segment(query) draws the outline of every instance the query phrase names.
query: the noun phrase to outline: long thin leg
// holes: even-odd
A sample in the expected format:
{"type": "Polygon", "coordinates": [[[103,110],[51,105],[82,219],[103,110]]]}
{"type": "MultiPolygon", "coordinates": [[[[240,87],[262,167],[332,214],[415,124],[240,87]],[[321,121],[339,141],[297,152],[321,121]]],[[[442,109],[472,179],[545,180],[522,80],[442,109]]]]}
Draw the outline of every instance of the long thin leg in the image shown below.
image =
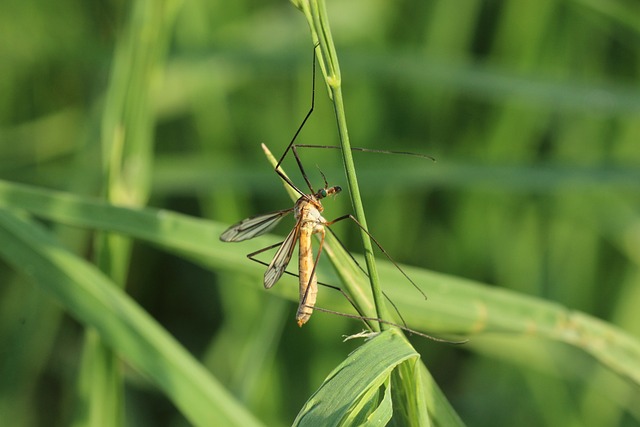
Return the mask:
{"type": "MultiPolygon", "coordinates": [[[[350,315],[346,317],[361,318],[366,319],[366,318],[363,312],[362,313],[353,300],[344,290],[339,287],[322,282],[318,281],[318,285],[340,292],[358,314],[360,316],[350,315]]],[[[248,258],[253,261],[264,266],[268,266],[269,264],[254,257],[257,255],[268,250],[281,245],[283,241],[247,255],[248,258]]],[[[298,275],[289,271],[285,270],[283,273],[293,277],[299,277],[298,275]]],[[[371,328],[371,326],[368,322],[368,320],[363,320],[368,327],[371,328]]],[[[314,273],[315,271],[315,265],[314,267],[314,273]]]]}
{"type": "Polygon", "coordinates": [[[349,256],[351,259],[363,273],[364,275],[368,277],[368,273],[358,262],[350,251],[348,251],[346,247],[336,234],[331,228],[327,228],[339,244],[349,256]]]}
{"type": "Polygon", "coordinates": [[[417,285],[404,271],[392,257],[388,253],[381,245],[360,223],[354,216],[350,214],[346,214],[331,221],[326,223],[325,226],[329,226],[345,219],[350,219],[356,223],[371,239],[381,251],[387,258],[405,277],[422,295],[426,299],[428,299],[426,295],[417,285]]]}
{"type": "MultiPolygon", "coordinates": [[[[363,273],[368,278],[368,273],[358,262],[350,251],[348,251],[343,242],[339,239],[337,235],[331,228],[327,227],[327,228],[344,251],[348,254],[351,259],[363,273]]],[[[385,298],[391,305],[405,327],[407,325],[405,320],[402,314],[397,306],[393,301],[387,294],[387,293],[383,291],[383,294],[385,298]]]]}
{"type": "MultiPolygon", "coordinates": [[[[316,69],[316,45],[313,50],[312,71],[312,85],[311,104],[310,108],[279,160],[275,168],[276,173],[296,191],[302,196],[307,195],[292,183],[293,182],[280,171],[280,166],[288,152],[294,147],[295,147],[295,141],[309,118],[313,112],[315,104],[315,91],[316,69]]],[[[314,191],[303,169],[300,161],[294,148],[293,148],[294,154],[303,176],[312,194],[314,191]]]]}
{"type": "MultiPolygon", "coordinates": [[[[298,312],[299,314],[302,309],[305,306],[311,309],[316,309],[319,311],[341,315],[344,313],[342,313],[322,308],[311,305],[306,305],[307,295],[310,289],[310,285],[312,281],[323,249],[325,237],[324,227],[321,232],[320,242],[318,251],[311,273],[304,297],[300,301],[298,312]]],[[[407,332],[438,342],[442,342],[459,344],[467,341],[455,342],[433,336],[420,332],[408,328],[396,305],[392,302],[385,293],[385,297],[389,300],[400,317],[404,325],[401,325],[381,319],[381,322],[389,325],[397,327],[407,332]]],[[[371,328],[370,321],[378,321],[378,318],[374,318],[370,317],[349,315],[348,314],[344,317],[351,317],[360,319],[364,322],[371,328]]],[[[341,219],[348,219],[347,215],[341,219]]],[[[340,219],[330,222],[334,223],[340,219]]],[[[326,227],[331,224],[325,224],[326,227]]]]}
{"type": "MultiPolygon", "coordinates": [[[[319,311],[334,314],[349,318],[358,319],[362,321],[371,329],[371,324],[368,322],[380,322],[397,327],[409,333],[429,339],[437,342],[441,342],[453,344],[462,344],[467,342],[467,340],[457,341],[452,341],[432,336],[412,329],[407,327],[403,319],[403,325],[398,324],[381,319],[366,316],[360,311],[355,303],[348,294],[345,293],[341,288],[321,282],[317,282],[318,284],[340,292],[356,311],[358,315],[349,314],[326,309],[317,306],[309,307],[319,311]]],[[[271,249],[280,246],[284,242],[280,242],[246,255],[251,260],[267,267],[269,264],[258,259],[254,256],[271,249]]],[[[324,240],[324,234],[323,234],[317,256],[316,257],[312,271],[312,275],[314,274],[322,251],[324,240]]],[[[285,270],[284,273],[294,277],[299,277],[295,274],[285,270]]],[[[306,298],[306,294],[299,306],[299,310],[306,298]]],[[[333,224],[340,219],[332,221],[333,224]]],[[[346,215],[345,217],[341,219],[346,219],[346,215]]]]}
{"type": "MultiPolygon", "coordinates": [[[[274,248],[277,247],[281,246],[284,242],[284,241],[277,243],[248,254],[246,256],[250,259],[254,261],[259,261],[253,257],[257,255],[264,252],[274,248]]],[[[268,266],[268,263],[264,265],[268,266]]]]}
{"type": "MultiPolygon", "coordinates": [[[[433,157],[425,154],[403,151],[387,150],[373,149],[357,147],[351,147],[351,151],[368,152],[382,154],[404,155],[417,157],[424,158],[431,160],[435,162],[437,160],[433,157]]],[[[295,144],[292,146],[299,148],[310,148],[333,149],[343,149],[339,146],[327,145],[295,144]]]]}
{"type": "Polygon", "coordinates": [[[295,144],[291,146],[291,150],[293,153],[296,161],[299,167],[301,173],[304,179],[308,186],[309,190],[313,193],[315,192],[304,170],[303,166],[296,149],[297,146],[295,144]]]}
{"type": "Polygon", "coordinates": [[[316,307],[315,310],[322,312],[339,315],[345,317],[357,319],[365,321],[373,321],[383,323],[396,327],[409,333],[413,334],[438,342],[446,343],[451,344],[463,344],[468,342],[468,340],[452,341],[426,334],[398,324],[381,319],[370,317],[364,317],[352,315],[345,313],[338,312],[326,309],[320,307],[316,307]]]}
{"type": "MultiPolygon", "coordinates": [[[[305,172],[296,149],[297,147],[314,148],[328,148],[338,149],[342,148],[338,146],[322,145],[296,144],[294,143],[314,110],[315,104],[316,68],[316,45],[313,50],[312,61],[312,80],[311,103],[310,108],[293,136],[287,147],[279,159],[275,168],[276,173],[292,188],[302,196],[306,196],[306,193],[297,187],[280,169],[281,164],[289,151],[293,151],[293,153],[302,175],[311,193],[315,192],[305,172]]],[[[381,150],[352,147],[352,151],[357,151],[377,153],[395,154],[415,156],[429,159],[435,161],[433,157],[417,153],[398,151],[381,150]]]]}
{"type": "MultiPolygon", "coordinates": [[[[338,311],[329,310],[325,308],[314,306],[313,309],[319,311],[353,319],[357,319],[363,321],[370,330],[372,325],[368,322],[379,322],[399,328],[411,334],[417,335],[434,341],[447,343],[450,344],[463,344],[467,342],[467,340],[457,341],[451,341],[436,337],[417,331],[406,326],[406,324],[402,325],[373,317],[366,317],[358,308],[355,303],[347,293],[337,286],[329,285],[328,283],[318,282],[319,285],[332,289],[341,293],[358,314],[343,313],[338,311]]],[[[252,261],[265,266],[270,265],[265,262],[253,257],[253,253],[246,256],[252,261]]],[[[278,244],[257,251],[257,253],[261,253],[278,245],[278,244]]],[[[283,273],[293,277],[298,277],[298,275],[289,271],[283,273]]]]}
{"type": "MultiPolygon", "coordinates": [[[[298,166],[301,173],[309,189],[311,194],[316,193],[305,171],[300,158],[298,154],[296,149],[297,145],[290,145],[290,147],[298,166]]],[[[276,171],[281,178],[303,197],[307,197],[308,195],[298,188],[281,170],[279,163],[276,168],[276,171]]],[[[326,178],[325,183],[326,185],[326,178]]]]}

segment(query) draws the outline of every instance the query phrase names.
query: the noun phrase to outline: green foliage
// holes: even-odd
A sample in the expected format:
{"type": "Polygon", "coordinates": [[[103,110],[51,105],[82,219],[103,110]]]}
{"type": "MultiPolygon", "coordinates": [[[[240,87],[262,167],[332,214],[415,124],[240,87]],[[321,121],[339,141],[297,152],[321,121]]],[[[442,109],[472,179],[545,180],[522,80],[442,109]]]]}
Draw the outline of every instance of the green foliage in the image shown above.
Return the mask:
{"type": "Polygon", "coordinates": [[[381,334],[359,348],[347,357],[343,363],[330,373],[322,385],[303,407],[294,424],[298,426],[313,425],[342,426],[359,425],[369,419],[373,425],[386,425],[392,417],[392,412],[390,379],[393,371],[398,365],[406,361],[411,361],[415,364],[419,356],[408,343],[400,344],[398,340],[403,340],[396,331],[389,331],[381,334]]]}
{"type": "MultiPolygon", "coordinates": [[[[318,74],[315,111],[300,137],[300,143],[334,145],[341,143],[333,105],[326,95],[340,85],[344,97],[341,112],[353,146],[433,154],[437,163],[406,157],[354,152],[354,170],[369,230],[428,296],[426,302],[382,255],[377,253],[378,281],[411,328],[441,337],[470,339],[465,345],[446,345],[387,331],[369,342],[341,341],[341,335],[359,332],[361,323],[317,311],[302,330],[295,325],[296,279],[286,276],[268,293],[261,286],[264,267],[246,260],[245,254],[282,240],[273,234],[234,245],[217,239],[227,225],[252,215],[292,206],[259,146],[264,141],[278,157],[309,107],[312,39],[304,16],[286,1],[84,3],[63,0],[55,3],[6,1],[0,7],[0,257],[0,418],[14,425],[289,425],[323,416],[313,424],[413,425],[469,425],[630,426],[639,423],[640,348],[638,203],[640,150],[639,13],[630,2],[619,0],[460,2],[329,1],[326,14],[336,51],[321,43],[328,86],[318,74]]],[[[319,280],[348,289],[362,312],[377,315],[367,278],[332,241],[319,265],[319,280]]],[[[331,185],[349,186],[338,150],[299,150],[313,185],[322,186],[321,169],[331,185]]],[[[362,266],[359,231],[345,223],[333,227],[362,266]]],[[[319,307],[354,313],[340,293],[322,288],[319,307]]],[[[324,203],[327,220],[352,211],[346,192],[324,203]]],[[[288,158],[284,167],[296,183],[302,183],[295,162],[288,158]]],[[[284,236],[292,222],[288,218],[274,234],[284,236]]]]}

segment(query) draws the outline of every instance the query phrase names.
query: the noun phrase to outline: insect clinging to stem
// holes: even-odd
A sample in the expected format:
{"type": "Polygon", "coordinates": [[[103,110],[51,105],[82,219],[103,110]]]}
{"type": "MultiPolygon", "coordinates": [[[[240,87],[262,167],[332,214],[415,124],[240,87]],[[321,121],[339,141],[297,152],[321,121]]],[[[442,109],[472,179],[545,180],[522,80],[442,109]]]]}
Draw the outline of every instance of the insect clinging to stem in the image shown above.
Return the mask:
{"type": "MultiPolygon", "coordinates": [[[[293,211],[296,223],[283,242],[259,250],[247,255],[250,259],[262,263],[253,257],[267,250],[279,247],[271,262],[267,266],[264,276],[264,288],[271,288],[284,273],[290,274],[286,268],[292,257],[295,244],[299,243],[299,304],[296,317],[299,326],[304,325],[309,319],[315,306],[317,295],[317,284],[316,269],[323,247],[327,228],[333,234],[329,226],[345,219],[351,219],[366,233],[384,254],[426,299],[426,296],[364,227],[350,213],[328,222],[322,215],[324,209],[320,200],[340,193],[341,187],[328,185],[326,178],[321,172],[325,186],[316,191],[304,171],[303,166],[297,151],[297,147],[314,148],[340,148],[333,146],[323,146],[296,144],[296,139],[313,111],[315,100],[315,50],[314,48],[313,67],[313,80],[311,106],[275,167],[275,172],[300,196],[293,207],[248,218],[229,227],[220,237],[221,241],[234,242],[247,240],[269,231],[284,217],[293,211]],[[289,151],[292,151],[303,178],[309,189],[309,193],[300,190],[279,167],[289,151]],[[320,241],[317,253],[314,258],[311,243],[311,234],[320,234],[320,241]]],[[[445,341],[381,319],[361,316],[347,315],[365,320],[373,320],[397,326],[407,331],[439,341],[445,341]]],[[[404,154],[433,159],[429,156],[414,153],[356,148],[352,150],[396,154],[404,154]]],[[[342,290],[335,288],[341,291],[357,310],[359,310],[342,290]]],[[[341,314],[328,310],[318,308],[318,310],[341,314]]],[[[267,150],[263,143],[263,149],[267,150]]]]}
{"type": "Polygon", "coordinates": [[[280,246],[272,261],[268,266],[264,276],[264,285],[268,290],[280,279],[291,259],[296,242],[299,246],[299,267],[300,301],[296,317],[299,326],[305,324],[310,318],[317,296],[317,277],[315,271],[323,247],[325,232],[324,227],[333,224],[322,217],[323,207],[319,200],[337,194],[341,191],[341,187],[337,186],[329,187],[325,178],[325,186],[316,192],[310,187],[311,193],[302,195],[291,208],[249,218],[239,222],[228,229],[220,236],[221,241],[234,242],[250,239],[271,230],[283,217],[292,212],[296,220],[296,224],[283,242],[260,250],[248,255],[250,258],[273,247],[280,246]],[[320,234],[320,245],[314,261],[312,248],[311,235],[316,233],[320,234]]]}
{"type": "MultiPolygon", "coordinates": [[[[325,312],[369,322],[383,323],[399,328],[408,332],[434,341],[455,344],[459,344],[467,341],[451,341],[423,333],[399,324],[374,317],[364,316],[348,295],[340,288],[322,283],[323,285],[339,291],[360,314],[354,315],[316,307],[317,287],[316,267],[324,245],[325,227],[331,231],[329,226],[337,222],[351,217],[351,215],[345,215],[333,221],[327,221],[322,217],[323,207],[320,201],[329,196],[337,195],[342,189],[338,186],[329,187],[323,173],[324,187],[317,191],[300,197],[292,208],[273,212],[245,219],[229,227],[220,237],[223,241],[236,242],[250,239],[270,231],[282,218],[293,212],[297,222],[284,241],[261,249],[247,255],[247,257],[268,267],[264,275],[264,287],[270,288],[285,274],[296,275],[287,271],[286,268],[292,256],[296,241],[299,241],[299,270],[300,300],[296,316],[299,327],[304,325],[309,319],[314,309],[325,312]],[[259,254],[279,246],[278,250],[271,262],[267,264],[253,257],[259,254]],[[311,234],[320,233],[320,245],[314,260],[311,250],[311,234]]],[[[385,252],[390,261],[407,277],[394,260],[385,252]]],[[[263,143],[263,148],[269,157],[270,153],[263,143]]],[[[371,236],[374,242],[380,244],[371,236]]]]}

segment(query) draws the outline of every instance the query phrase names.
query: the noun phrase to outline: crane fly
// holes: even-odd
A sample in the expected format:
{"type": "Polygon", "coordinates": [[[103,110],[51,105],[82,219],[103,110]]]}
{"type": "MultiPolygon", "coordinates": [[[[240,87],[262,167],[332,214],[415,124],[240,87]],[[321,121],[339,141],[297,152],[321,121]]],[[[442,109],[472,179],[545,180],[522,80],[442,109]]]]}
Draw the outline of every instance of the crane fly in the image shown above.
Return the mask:
{"type": "MultiPolygon", "coordinates": [[[[291,150],[298,164],[302,175],[310,190],[308,194],[302,193],[279,167],[275,170],[287,184],[301,195],[292,208],[272,212],[245,219],[231,226],[221,234],[220,239],[226,242],[238,242],[250,239],[268,232],[274,228],[282,218],[293,212],[296,223],[284,241],[261,249],[247,255],[248,258],[267,266],[264,276],[264,287],[270,289],[285,273],[294,275],[285,270],[291,260],[296,243],[299,247],[299,304],[296,317],[299,326],[304,325],[309,319],[314,309],[317,297],[317,284],[316,267],[324,246],[326,228],[335,236],[329,227],[342,220],[350,219],[363,229],[381,251],[425,298],[424,294],[383,248],[375,238],[350,214],[343,215],[329,222],[321,215],[324,210],[321,200],[327,197],[336,195],[342,191],[341,187],[328,185],[326,178],[320,171],[324,181],[324,187],[315,192],[304,170],[294,144],[291,150]],[[279,247],[271,262],[267,264],[253,257],[276,247],[279,247]],[[320,235],[320,242],[317,254],[313,256],[311,237],[314,233],[320,235]]],[[[389,324],[419,335],[436,340],[440,340],[427,335],[381,319],[363,316],[357,306],[343,290],[334,286],[323,284],[325,286],[338,290],[361,315],[357,316],[318,308],[318,310],[360,319],[364,321],[375,321],[389,324]]],[[[358,267],[367,274],[352,256],[347,252],[358,267]]],[[[266,154],[271,155],[267,147],[262,144],[266,154]]],[[[389,300],[398,314],[402,317],[393,303],[389,300]]],[[[343,244],[337,239],[338,244],[343,244]]]]}
{"type": "MultiPolygon", "coordinates": [[[[408,332],[434,341],[455,344],[461,344],[467,341],[451,341],[426,334],[392,322],[377,318],[364,316],[348,295],[340,288],[326,284],[322,284],[339,291],[361,315],[354,315],[316,307],[317,285],[316,267],[322,251],[326,233],[325,229],[339,221],[350,218],[360,225],[351,215],[345,215],[329,222],[321,215],[324,209],[321,200],[327,197],[336,195],[342,191],[340,186],[329,187],[323,174],[325,185],[319,190],[299,197],[292,208],[281,210],[244,219],[228,228],[219,238],[226,242],[240,242],[266,233],[275,227],[284,217],[293,212],[296,223],[284,241],[261,249],[246,256],[252,260],[267,266],[264,276],[264,285],[268,290],[285,274],[296,275],[285,270],[292,257],[296,242],[299,247],[299,304],[296,315],[297,324],[301,327],[308,321],[314,310],[330,313],[367,322],[374,321],[397,327],[408,332]],[[253,257],[254,256],[279,246],[279,248],[271,262],[267,264],[253,257]],[[313,234],[320,234],[319,248],[314,260],[311,240],[313,234]]],[[[376,244],[411,283],[415,284],[370,234],[365,230],[376,244]]],[[[357,334],[346,339],[356,338],[361,336],[370,337],[376,333],[357,334]]],[[[269,150],[263,145],[265,152],[269,150]]]]}
{"type": "Polygon", "coordinates": [[[316,192],[302,195],[295,203],[294,207],[249,218],[239,222],[226,230],[219,238],[224,242],[237,242],[253,238],[269,231],[285,216],[293,212],[296,224],[283,242],[260,250],[248,255],[250,258],[273,247],[280,246],[264,275],[264,285],[268,290],[281,278],[292,257],[297,242],[299,249],[299,305],[296,317],[298,325],[302,326],[309,320],[317,299],[317,285],[316,266],[322,251],[325,235],[325,228],[336,221],[329,222],[321,215],[324,209],[321,203],[321,199],[338,194],[342,188],[338,186],[329,187],[325,180],[325,186],[316,192]],[[320,235],[320,243],[318,252],[314,260],[311,236],[316,233],[320,235]]]}
{"type": "MultiPolygon", "coordinates": [[[[351,219],[366,233],[385,255],[420,292],[424,294],[388,254],[371,234],[350,214],[344,215],[332,221],[328,221],[322,217],[323,207],[320,200],[329,196],[338,194],[342,189],[338,186],[329,187],[326,178],[322,173],[325,186],[316,192],[305,172],[296,147],[315,148],[340,148],[332,146],[296,145],[295,141],[311,115],[315,104],[315,67],[316,59],[315,47],[313,53],[311,106],[275,167],[275,171],[287,185],[297,193],[299,197],[292,208],[273,212],[248,218],[237,223],[227,229],[219,238],[226,242],[237,242],[247,240],[270,231],[284,217],[293,211],[296,224],[283,242],[262,249],[247,255],[252,260],[262,262],[252,257],[268,250],[280,246],[264,275],[264,285],[268,290],[280,279],[291,259],[295,245],[299,243],[299,267],[300,301],[296,318],[300,326],[304,325],[309,319],[317,298],[317,279],[315,271],[323,247],[326,227],[345,219],[351,219]],[[301,191],[279,167],[290,150],[292,152],[305,183],[309,189],[309,193],[301,191]],[[314,261],[311,239],[313,234],[320,234],[320,245],[314,261]]],[[[411,153],[352,148],[356,151],[366,151],[387,153],[416,155],[411,153]]],[[[327,285],[340,291],[348,299],[350,298],[339,288],[327,285]]],[[[263,149],[268,150],[263,143],[263,149]]],[[[417,156],[431,158],[423,155],[417,156]]]]}
{"type": "MultiPolygon", "coordinates": [[[[344,215],[328,222],[322,215],[324,209],[321,200],[327,197],[337,195],[342,189],[338,186],[329,187],[325,176],[321,172],[324,182],[324,187],[315,192],[305,172],[297,151],[297,147],[337,149],[341,147],[295,144],[296,139],[313,111],[315,100],[315,47],[314,49],[311,106],[287,147],[275,166],[275,171],[287,185],[300,195],[292,208],[281,210],[244,219],[228,228],[219,238],[226,242],[240,242],[266,233],[275,227],[281,219],[293,212],[296,223],[284,241],[246,255],[252,260],[268,266],[264,276],[264,286],[268,289],[274,286],[284,273],[292,274],[285,270],[291,260],[296,243],[299,247],[299,304],[296,315],[297,325],[302,326],[309,320],[314,309],[347,317],[389,324],[414,334],[436,341],[458,344],[465,341],[450,341],[422,333],[398,324],[374,317],[358,316],[329,310],[315,306],[318,293],[316,269],[324,245],[326,228],[335,236],[329,226],[345,219],[350,219],[365,232],[388,259],[420,293],[426,300],[426,295],[400,267],[360,222],[351,214],[344,215]],[[302,175],[310,191],[306,193],[299,189],[279,167],[290,150],[293,154],[302,175]],[[280,246],[269,265],[253,257],[254,256],[280,246]],[[312,234],[320,234],[320,241],[318,251],[314,259],[311,238],[312,234]]],[[[410,155],[434,160],[431,156],[407,152],[356,148],[352,151],[410,155]]],[[[361,314],[357,306],[343,290],[334,286],[322,284],[341,292],[356,310],[361,314]]],[[[272,155],[263,143],[262,144],[267,156],[272,155]]],[[[395,305],[385,294],[398,314],[402,318],[395,305]]],[[[363,272],[367,274],[349,253],[353,260],[363,272]]]]}

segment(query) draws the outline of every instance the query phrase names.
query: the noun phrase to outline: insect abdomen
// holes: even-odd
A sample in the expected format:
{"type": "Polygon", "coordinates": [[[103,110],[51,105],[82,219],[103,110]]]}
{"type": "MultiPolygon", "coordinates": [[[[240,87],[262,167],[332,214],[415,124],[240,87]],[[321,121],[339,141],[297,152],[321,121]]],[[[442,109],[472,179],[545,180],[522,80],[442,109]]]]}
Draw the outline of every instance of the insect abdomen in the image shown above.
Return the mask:
{"type": "Polygon", "coordinates": [[[302,224],[300,231],[299,246],[299,286],[300,302],[296,318],[299,326],[304,325],[309,319],[313,311],[313,306],[315,306],[317,295],[317,278],[314,269],[314,260],[311,241],[311,236],[315,225],[311,222],[302,224]]]}

